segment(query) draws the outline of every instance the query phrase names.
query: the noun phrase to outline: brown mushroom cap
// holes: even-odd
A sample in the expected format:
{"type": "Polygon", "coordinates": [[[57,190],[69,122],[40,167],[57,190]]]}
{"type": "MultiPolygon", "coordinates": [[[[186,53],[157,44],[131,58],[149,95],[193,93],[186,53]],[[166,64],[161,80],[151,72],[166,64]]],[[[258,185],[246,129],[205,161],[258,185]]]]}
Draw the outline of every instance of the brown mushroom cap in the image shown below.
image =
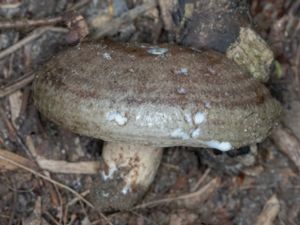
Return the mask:
{"type": "Polygon", "coordinates": [[[279,103],[271,97],[266,87],[253,78],[246,76],[242,70],[235,64],[222,55],[213,51],[198,52],[188,49],[170,45],[154,48],[147,46],[106,42],[81,44],[77,47],[69,48],[59,54],[46,64],[45,69],[37,75],[34,85],[34,98],[36,106],[47,117],[57,123],[77,133],[109,141],[148,145],[153,145],[158,147],[175,146],[214,147],[223,151],[261,141],[267,136],[277,120],[281,110],[279,103]]]}

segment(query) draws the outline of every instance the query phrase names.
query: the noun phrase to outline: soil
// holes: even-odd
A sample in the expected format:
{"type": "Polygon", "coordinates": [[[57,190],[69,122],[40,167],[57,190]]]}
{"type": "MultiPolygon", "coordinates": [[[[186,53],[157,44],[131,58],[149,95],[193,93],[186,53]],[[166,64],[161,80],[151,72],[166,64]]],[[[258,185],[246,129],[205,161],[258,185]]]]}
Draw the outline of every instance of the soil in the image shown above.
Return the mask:
{"type": "MultiPolygon", "coordinates": [[[[34,224],[53,225],[86,225],[91,224],[140,225],[164,224],[175,225],[215,225],[224,224],[249,225],[253,224],[294,225],[300,224],[300,182],[299,169],[291,158],[269,139],[255,146],[225,153],[205,149],[181,147],[165,149],[163,159],[154,182],[137,206],[127,211],[104,213],[97,212],[67,187],[82,195],[89,201],[89,190],[96,175],[91,173],[97,169],[98,164],[91,168],[78,168],[78,172],[69,170],[61,163],[100,162],[102,142],[91,138],[78,135],[55,125],[40,114],[33,105],[31,83],[26,84],[0,97],[0,225],[34,224]],[[9,160],[3,160],[4,152],[8,156],[7,152],[11,153],[9,160]],[[44,159],[48,159],[48,172],[44,159]]],[[[28,19],[34,20],[64,16],[54,23],[47,21],[41,26],[21,26],[21,28],[3,29],[0,34],[0,88],[11,87],[11,81],[35,71],[58,51],[68,45],[75,45],[99,32],[86,27],[86,20],[90,24],[102,23],[109,9],[108,1],[34,1],[7,0],[0,3],[0,30],[3,21],[12,21],[28,19]],[[16,46],[28,36],[32,38],[13,50],[13,53],[6,53],[9,46],[16,46]],[[75,6],[77,13],[66,13],[67,9],[72,9],[75,6]],[[89,31],[91,36],[85,37],[89,31]]],[[[250,10],[256,31],[267,41],[274,52],[276,61],[267,85],[273,96],[281,102],[284,110],[281,122],[293,131],[294,136],[300,138],[300,0],[250,0],[250,10]]],[[[160,30],[164,26],[157,9],[153,9],[138,17],[136,22],[119,28],[117,32],[108,32],[109,36],[116,40],[128,41],[130,40],[153,43],[167,39],[164,33],[159,37],[155,30],[160,30]]],[[[113,16],[117,18],[126,10],[135,6],[141,1],[117,1],[113,16]]]]}

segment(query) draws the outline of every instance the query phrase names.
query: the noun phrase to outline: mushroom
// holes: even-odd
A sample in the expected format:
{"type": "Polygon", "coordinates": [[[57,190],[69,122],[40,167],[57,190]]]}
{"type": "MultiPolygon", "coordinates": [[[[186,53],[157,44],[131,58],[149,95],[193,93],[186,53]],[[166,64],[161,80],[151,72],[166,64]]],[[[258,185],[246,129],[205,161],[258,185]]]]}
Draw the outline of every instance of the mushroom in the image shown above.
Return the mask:
{"type": "Polygon", "coordinates": [[[137,44],[124,44],[105,41],[94,43],[84,43],[77,47],[69,48],[61,52],[45,65],[44,69],[37,74],[33,87],[35,104],[42,114],[57,124],[79,134],[101,139],[105,141],[102,154],[103,166],[96,178],[91,191],[91,200],[100,211],[122,210],[130,208],[144,195],[154,178],[161,159],[163,147],[177,146],[208,147],[226,151],[262,141],[266,138],[277,121],[281,111],[280,104],[272,98],[266,87],[255,79],[248,76],[234,63],[221,54],[213,51],[196,51],[172,45],[152,46],[137,44]]]}

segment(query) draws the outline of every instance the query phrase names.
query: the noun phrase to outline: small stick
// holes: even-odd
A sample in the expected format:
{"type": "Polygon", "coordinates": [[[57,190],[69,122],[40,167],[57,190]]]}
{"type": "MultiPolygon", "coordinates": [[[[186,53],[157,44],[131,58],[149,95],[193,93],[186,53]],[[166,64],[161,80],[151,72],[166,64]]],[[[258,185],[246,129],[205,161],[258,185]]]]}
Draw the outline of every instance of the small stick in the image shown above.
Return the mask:
{"type": "MultiPolygon", "coordinates": [[[[78,197],[75,197],[65,205],[68,207],[70,207],[71,206],[80,200],[78,197]]],[[[87,190],[79,194],[82,196],[83,197],[87,196],[90,192],[91,191],[87,190]]]]}
{"type": "Polygon", "coordinates": [[[52,220],[50,221],[56,225],[61,225],[48,211],[44,211],[46,212],[42,212],[49,218],[47,219],[52,220]]]}
{"type": "Polygon", "coordinates": [[[60,16],[58,16],[58,17],[42,19],[34,20],[27,20],[27,19],[12,21],[1,21],[0,24],[0,29],[21,29],[25,28],[43,26],[48,25],[54,25],[62,21],[64,19],[60,16]]]}
{"type": "Polygon", "coordinates": [[[15,181],[15,178],[12,178],[13,182],[12,181],[13,191],[12,189],[13,193],[12,203],[12,208],[9,219],[8,225],[12,225],[13,223],[13,221],[15,217],[16,212],[16,208],[18,200],[16,199],[18,199],[15,181]]]}
{"type": "Polygon", "coordinates": [[[26,37],[15,44],[7,48],[1,52],[0,53],[0,60],[4,58],[21,48],[25,45],[36,39],[44,34],[49,31],[54,32],[56,32],[67,33],[69,30],[65,28],[53,27],[48,27],[48,26],[46,27],[38,28],[32,32],[27,36],[26,37]]]}
{"type": "Polygon", "coordinates": [[[28,84],[33,80],[35,75],[33,73],[29,73],[25,75],[24,75],[13,81],[11,83],[0,89],[0,98],[5,97],[5,96],[10,94],[24,87],[28,84]]]}
{"type": "MultiPolygon", "coordinates": [[[[29,167],[33,169],[37,169],[37,168],[36,164],[32,162],[32,161],[17,154],[13,153],[12,152],[0,149],[0,157],[4,157],[10,159],[23,165],[29,167]]],[[[13,170],[17,169],[17,167],[9,163],[0,160],[0,170],[1,172],[6,171],[13,170]]]]}
{"type": "Polygon", "coordinates": [[[177,201],[189,199],[192,199],[196,197],[199,197],[199,195],[206,195],[207,192],[215,189],[215,188],[220,182],[221,181],[217,178],[215,178],[212,180],[207,184],[196,192],[190,193],[175,197],[166,198],[158,200],[156,200],[148,202],[138,205],[131,209],[131,210],[143,208],[149,208],[154,207],[161,204],[169,203],[173,201],[177,201]]]}
{"type": "MultiPolygon", "coordinates": [[[[58,186],[59,187],[68,191],[75,195],[77,197],[88,206],[93,209],[95,209],[94,205],[88,201],[77,192],[71,188],[57,181],[53,180],[53,179],[42,174],[32,169],[12,160],[7,158],[0,155],[0,159],[1,159],[9,163],[26,171],[51,183],[58,186]]],[[[112,224],[106,216],[100,212],[98,212],[103,219],[109,224],[112,225],[112,224]]]]}
{"type": "Polygon", "coordinates": [[[204,173],[199,179],[195,185],[191,190],[191,192],[195,192],[197,189],[198,191],[198,189],[202,183],[206,178],[210,172],[211,170],[211,168],[207,168],[204,173]]]}
{"type": "MultiPolygon", "coordinates": [[[[38,166],[43,170],[46,170],[52,173],[78,174],[95,174],[97,173],[100,166],[99,162],[97,161],[90,161],[72,162],[68,162],[60,160],[55,160],[43,159],[39,157],[35,157],[37,161],[37,164],[33,161],[6,150],[0,149],[0,157],[4,157],[19,163],[20,164],[27,167],[32,169],[35,170],[39,169],[38,166]]],[[[19,167],[9,164],[0,161],[0,171],[3,170],[14,170],[18,168],[19,167]]]]}
{"type": "Polygon", "coordinates": [[[272,133],[271,137],[273,141],[284,154],[288,156],[295,165],[300,171],[300,142],[299,140],[294,134],[291,130],[283,125],[280,125],[278,128],[274,129],[273,133],[272,133]]]}
{"type": "Polygon", "coordinates": [[[41,159],[37,159],[38,163],[41,168],[55,173],[76,174],[96,174],[100,167],[100,165],[98,161],[91,161],[73,162],[59,161],[55,160],[41,159]]]}
{"type": "Polygon", "coordinates": [[[94,209],[94,207],[91,203],[81,196],[81,195],[71,188],[65,185],[50,178],[28,167],[24,166],[21,164],[12,160],[1,155],[0,154],[0,159],[1,159],[7,162],[28,172],[49,182],[70,192],[80,199],[82,201],[87,204],[87,205],[93,209],[94,209]]]}
{"type": "Polygon", "coordinates": [[[28,88],[24,88],[22,99],[21,109],[19,118],[18,119],[18,124],[20,128],[27,117],[27,107],[29,106],[28,101],[29,103],[30,93],[30,87],[26,87],[28,88]]]}
{"type": "Polygon", "coordinates": [[[273,225],[273,223],[280,210],[280,205],[279,201],[276,196],[277,195],[273,195],[266,203],[260,215],[258,216],[254,225],[273,225]]]}
{"type": "Polygon", "coordinates": [[[71,7],[66,10],[68,11],[77,11],[81,9],[82,7],[91,2],[91,0],[82,0],[80,1],[79,1],[75,4],[71,6],[69,6],[71,7]]]}
{"type": "Polygon", "coordinates": [[[115,31],[119,29],[121,26],[122,25],[129,22],[133,20],[139,16],[152,9],[156,7],[157,4],[156,1],[150,1],[142,5],[136,7],[123,14],[119,17],[112,20],[104,24],[95,35],[95,39],[98,39],[106,35],[110,34],[115,31]]]}

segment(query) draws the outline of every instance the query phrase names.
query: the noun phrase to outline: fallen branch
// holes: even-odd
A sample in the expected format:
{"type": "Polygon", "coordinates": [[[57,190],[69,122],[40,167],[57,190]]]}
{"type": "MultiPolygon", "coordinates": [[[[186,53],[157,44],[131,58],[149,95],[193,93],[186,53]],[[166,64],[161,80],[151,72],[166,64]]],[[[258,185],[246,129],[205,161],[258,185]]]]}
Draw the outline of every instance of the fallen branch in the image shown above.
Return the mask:
{"type": "Polygon", "coordinates": [[[273,141],[284,154],[287,155],[290,160],[295,164],[299,171],[300,169],[300,142],[299,140],[289,128],[285,127],[281,125],[273,131],[271,137],[273,141]]]}

